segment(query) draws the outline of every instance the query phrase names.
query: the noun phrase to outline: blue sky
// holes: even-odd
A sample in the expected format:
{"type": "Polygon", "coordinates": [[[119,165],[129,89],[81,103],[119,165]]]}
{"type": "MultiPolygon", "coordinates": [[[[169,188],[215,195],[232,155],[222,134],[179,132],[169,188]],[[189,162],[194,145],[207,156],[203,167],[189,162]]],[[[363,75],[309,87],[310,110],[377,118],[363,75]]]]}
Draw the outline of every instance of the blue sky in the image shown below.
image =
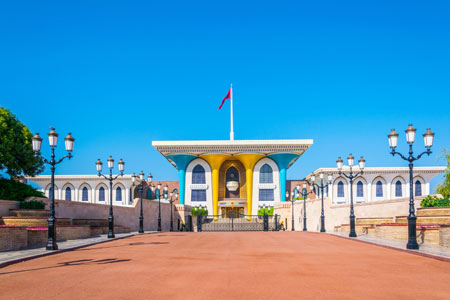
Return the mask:
{"type": "MultiPolygon", "coordinates": [[[[417,151],[424,149],[421,135],[428,126],[436,133],[432,156],[421,159],[416,165],[445,165],[436,155],[444,148],[450,148],[450,5],[448,1],[144,1],[79,1],[68,3],[44,1],[2,1],[0,12],[0,105],[8,108],[33,131],[45,136],[52,124],[63,138],[70,131],[76,139],[73,161],[66,161],[57,168],[57,174],[94,174],[96,158],[106,159],[109,155],[126,161],[126,172],[151,172],[155,179],[177,179],[176,170],[150,145],[153,140],[229,139],[229,103],[219,111],[218,107],[232,81],[234,89],[235,139],[314,139],[314,144],[288,172],[288,178],[300,178],[320,167],[334,167],[338,156],[346,157],[350,153],[365,157],[367,166],[407,166],[400,158],[389,156],[387,135],[392,127],[401,133],[399,150],[407,151],[403,131],[410,122],[418,129],[417,151]]],[[[47,140],[43,145],[45,155],[49,154],[47,140]]],[[[62,142],[56,153],[64,155],[62,142]]]]}

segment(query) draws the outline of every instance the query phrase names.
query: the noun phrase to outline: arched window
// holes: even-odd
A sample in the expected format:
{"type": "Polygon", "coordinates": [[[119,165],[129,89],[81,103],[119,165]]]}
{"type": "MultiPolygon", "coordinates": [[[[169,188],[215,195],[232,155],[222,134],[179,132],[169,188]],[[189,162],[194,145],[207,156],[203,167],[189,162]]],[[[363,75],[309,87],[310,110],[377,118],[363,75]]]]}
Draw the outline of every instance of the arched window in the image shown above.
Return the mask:
{"type": "Polygon", "coordinates": [[[155,189],[155,199],[159,199],[160,197],[160,190],[159,189],[155,189]]]}
{"type": "Polygon", "coordinates": [[[100,187],[99,192],[99,201],[103,201],[101,202],[105,201],[105,191],[104,187],[100,187]]]}
{"type": "Polygon", "coordinates": [[[119,187],[117,187],[116,190],[116,201],[122,201],[122,189],[119,187]]]}
{"type": "Polygon", "coordinates": [[[402,197],[402,184],[400,180],[398,180],[395,185],[395,197],[402,197]]]}
{"type": "Polygon", "coordinates": [[[415,196],[422,196],[422,188],[421,183],[418,179],[415,183],[415,196]]]}
{"type": "Polygon", "coordinates": [[[87,187],[83,187],[82,192],[82,201],[88,201],[88,189],[87,187]]]}
{"type": "Polygon", "coordinates": [[[71,198],[71,188],[69,187],[68,186],[65,190],[65,200],[69,201],[73,200],[71,198]]]}
{"type": "Polygon", "coordinates": [[[360,180],[357,184],[357,192],[356,197],[364,197],[363,186],[363,184],[360,180]]]}
{"type": "Polygon", "coordinates": [[[342,181],[340,181],[337,186],[337,197],[344,197],[344,185],[342,181]]]}
{"type": "Polygon", "coordinates": [[[264,164],[260,169],[260,183],[273,183],[273,171],[271,167],[268,164],[264,164]]]}
{"type": "Polygon", "coordinates": [[[146,198],[149,199],[153,199],[152,196],[152,192],[151,188],[148,188],[146,194],[146,198]]]}
{"type": "Polygon", "coordinates": [[[383,183],[381,181],[377,181],[376,186],[376,197],[383,197],[383,183]]]}
{"type": "Polygon", "coordinates": [[[204,184],[206,183],[205,174],[205,169],[200,165],[196,165],[193,170],[192,173],[192,183],[195,184],[204,184]]]}

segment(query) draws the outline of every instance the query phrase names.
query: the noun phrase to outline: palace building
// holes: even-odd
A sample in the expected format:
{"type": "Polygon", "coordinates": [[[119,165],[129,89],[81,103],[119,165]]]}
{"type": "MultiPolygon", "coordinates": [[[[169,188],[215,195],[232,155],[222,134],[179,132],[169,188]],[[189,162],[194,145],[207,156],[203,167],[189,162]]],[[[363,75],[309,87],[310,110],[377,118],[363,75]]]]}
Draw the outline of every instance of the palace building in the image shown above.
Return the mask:
{"type": "Polygon", "coordinates": [[[191,206],[206,206],[210,215],[229,215],[232,211],[236,214],[256,215],[260,205],[272,206],[285,200],[286,186],[286,174],[289,167],[313,144],[313,140],[218,140],[214,141],[155,141],[151,144],[178,170],[178,175],[180,195],[180,204],[191,206]]]}

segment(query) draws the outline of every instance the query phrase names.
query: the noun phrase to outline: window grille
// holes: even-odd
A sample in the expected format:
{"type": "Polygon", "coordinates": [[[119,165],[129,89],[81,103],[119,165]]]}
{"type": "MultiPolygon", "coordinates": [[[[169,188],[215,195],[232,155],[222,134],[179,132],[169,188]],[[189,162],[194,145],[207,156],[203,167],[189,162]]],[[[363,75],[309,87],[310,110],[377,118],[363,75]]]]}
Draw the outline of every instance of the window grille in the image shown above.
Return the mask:
{"type": "Polygon", "coordinates": [[[205,169],[200,165],[196,165],[193,170],[192,175],[192,183],[195,184],[204,184],[206,183],[205,174],[205,169]]]}
{"type": "Polygon", "coordinates": [[[376,184],[376,197],[383,197],[383,185],[381,181],[378,181],[376,184]]]}
{"type": "Polygon", "coordinates": [[[192,190],[191,193],[192,191],[191,197],[191,201],[201,201],[206,202],[206,190],[192,190]]]}
{"type": "Polygon", "coordinates": [[[422,196],[422,186],[420,181],[418,179],[415,183],[415,196],[422,196]]]}
{"type": "Polygon", "coordinates": [[[274,201],[274,190],[272,189],[259,189],[259,201],[274,201]]]}
{"type": "Polygon", "coordinates": [[[122,201],[122,189],[119,187],[117,187],[116,190],[116,201],[122,201]]]}
{"type": "Polygon", "coordinates": [[[260,183],[273,183],[273,171],[271,167],[267,164],[265,164],[261,167],[260,172],[260,183]]]}
{"type": "Polygon", "coordinates": [[[395,185],[395,197],[402,197],[402,183],[399,181],[397,181],[395,185]]]}
{"type": "Polygon", "coordinates": [[[87,187],[83,187],[82,192],[82,201],[88,201],[88,189],[87,187]]]}
{"type": "Polygon", "coordinates": [[[72,200],[71,197],[71,188],[69,187],[68,186],[65,190],[65,200],[71,201],[72,200]]]}
{"type": "Polygon", "coordinates": [[[103,201],[101,202],[105,201],[105,191],[104,187],[100,187],[99,192],[99,201],[103,201]]]}
{"type": "Polygon", "coordinates": [[[337,186],[337,197],[344,197],[344,185],[342,181],[340,181],[337,186]]]}
{"type": "Polygon", "coordinates": [[[360,180],[357,184],[357,195],[355,196],[360,197],[364,197],[363,186],[363,184],[360,180]]]}

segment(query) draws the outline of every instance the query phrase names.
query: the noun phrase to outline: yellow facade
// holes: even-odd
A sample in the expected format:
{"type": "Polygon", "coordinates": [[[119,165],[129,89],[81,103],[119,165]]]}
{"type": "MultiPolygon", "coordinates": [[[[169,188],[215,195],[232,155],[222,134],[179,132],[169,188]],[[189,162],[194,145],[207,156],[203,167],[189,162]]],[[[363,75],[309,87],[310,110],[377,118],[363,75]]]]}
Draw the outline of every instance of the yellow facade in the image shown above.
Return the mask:
{"type": "Polygon", "coordinates": [[[213,211],[215,216],[219,214],[218,208],[219,198],[220,179],[219,172],[222,165],[225,161],[237,160],[242,163],[245,169],[245,189],[247,201],[247,214],[250,215],[252,214],[252,206],[253,184],[253,169],[256,163],[265,156],[260,154],[242,154],[233,156],[229,155],[217,154],[210,154],[199,156],[203,159],[208,162],[211,168],[212,172],[212,181],[213,203],[213,211]]]}

